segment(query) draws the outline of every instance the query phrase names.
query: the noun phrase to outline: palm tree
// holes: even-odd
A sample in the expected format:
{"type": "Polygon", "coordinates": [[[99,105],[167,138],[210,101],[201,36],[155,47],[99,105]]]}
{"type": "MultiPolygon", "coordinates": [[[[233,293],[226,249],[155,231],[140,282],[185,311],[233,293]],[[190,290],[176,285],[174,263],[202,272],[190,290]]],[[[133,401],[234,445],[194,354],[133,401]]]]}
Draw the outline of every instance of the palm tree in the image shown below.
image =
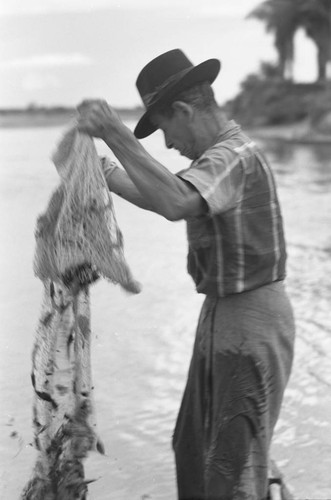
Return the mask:
{"type": "Polygon", "coordinates": [[[327,77],[327,69],[329,64],[331,67],[331,0],[266,0],[250,13],[247,17],[253,17],[265,22],[267,31],[274,33],[275,39],[275,46],[277,50],[279,59],[278,63],[280,76],[283,78],[291,76],[291,70],[294,54],[294,36],[298,28],[302,27],[316,45],[318,50],[318,81],[324,81],[327,77]]]}
{"type": "Polygon", "coordinates": [[[247,18],[255,18],[266,23],[266,31],[274,34],[274,41],[278,56],[278,60],[279,74],[281,78],[292,77],[292,66],[294,54],[294,35],[298,25],[297,14],[297,4],[298,0],[266,0],[249,14],[247,18]]]}
{"type": "Polygon", "coordinates": [[[301,0],[301,21],[307,35],[313,40],[317,47],[318,53],[318,81],[325,81],[329,75],[327,70],[328,66],[331,66],[331,0],[301,0]]]}

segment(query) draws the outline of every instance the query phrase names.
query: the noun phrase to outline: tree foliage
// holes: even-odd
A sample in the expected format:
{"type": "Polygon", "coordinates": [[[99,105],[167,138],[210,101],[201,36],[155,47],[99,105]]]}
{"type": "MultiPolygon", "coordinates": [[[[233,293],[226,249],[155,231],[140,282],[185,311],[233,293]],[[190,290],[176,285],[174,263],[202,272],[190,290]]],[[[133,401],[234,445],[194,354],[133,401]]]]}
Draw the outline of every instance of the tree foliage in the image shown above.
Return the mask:
{"type": "Polygon", "coordinates": [[[255,18],[265,23],[266,30],[274,35],[274,41],[278,56],[278,64],[279,76],[283,79],[291,75],[291,68],[294,56],[294,36],[298,29],[303,28],[307,35],[316,45],[318,53],[318,80],[321,81],[325,80],[327,76],[327,64],[331,62],[331,0],[266,0],[252,11],[247,18],[255,18]]]}

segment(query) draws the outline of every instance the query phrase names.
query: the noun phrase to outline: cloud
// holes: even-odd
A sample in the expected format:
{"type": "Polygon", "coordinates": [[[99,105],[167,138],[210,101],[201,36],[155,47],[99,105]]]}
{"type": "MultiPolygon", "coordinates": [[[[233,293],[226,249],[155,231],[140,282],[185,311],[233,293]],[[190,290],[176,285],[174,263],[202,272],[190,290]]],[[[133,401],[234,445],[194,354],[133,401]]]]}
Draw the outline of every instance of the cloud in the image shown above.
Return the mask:
{"type": "Polygon", "coordinates": [[[234,17],[243,18],[247,15],[258,5],[263,2],[260,0],[243,0],[229,1],[223,2],[219,0],[211,0],[213,1],[202,2],[199,8],[199,15],[206,17],[234,17]]]}
{"type": "Polygon", "coordinates": [[[0,64],[0,69],[13,69],[36,68],[48,68],[68,66],[85,66],[90,65],[94,62],[90,58],[82,54],[76,53],[72,53],[70,54],[52,54],[34,55],[29,57],[12,59],[13,60],[2,61],[0,64]]]}
{"type": "Polygon", "coordinates": [[[22,79],[21,86],[23,90],[30,92],[39,91],[46,88],[57,88],[61,87],[59,79],[53,75],[43,74],[33,72],[28,74],[22,79]]]}
{"type": "MultiPolygon", "coordinates": [[[[94,0],[92,3],[91,0],[10,0],[1,0],[0,5],[0,16],[33,15],[66,12],[90,12],[103,9],[107,10],[130,9],[144,9],[155,8],[155,4],[153,0],[139,0],[139,4],[136,0],[94,0]]],[[[163,8],[169,5],[176,5],[178,0],[160,0],[156,8],[163,8]]]]}
{"type": "Polygon", "coordinates": [[[229,17],[234,16],[244,16],[263,0],[204,0],[202,3],[201,0],[158,0],[156,3],[155,0],[129,0],[94,0],[93,3],[89,0],[1,0],[0,11],[0,16],[27,15],[67,12],[90,12],[103,9],[108,10],[149,10],[156,11],[171,10],[174,17],[191,16],[195,17],[202,16],[204,17],[217,16],[229,17]]]}

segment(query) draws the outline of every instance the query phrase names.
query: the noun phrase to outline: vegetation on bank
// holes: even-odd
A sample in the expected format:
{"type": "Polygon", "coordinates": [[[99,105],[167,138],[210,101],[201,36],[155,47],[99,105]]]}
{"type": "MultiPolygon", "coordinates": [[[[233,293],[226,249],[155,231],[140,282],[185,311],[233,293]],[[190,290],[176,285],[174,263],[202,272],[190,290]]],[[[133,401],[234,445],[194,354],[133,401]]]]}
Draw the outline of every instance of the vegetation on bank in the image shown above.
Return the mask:
{"type": "Polygon", "coordinates": [[[235,98],[226,103],[225,108],[230,115],[247,126],[267,126],[284,124],[286,125],[304,121],[308,121],[311,127],[322,132],[331,133],[331,87],[331,82],[318,82],[310,84],[294,83],[290,80],[279,79],[275,67],[269,63],[262,63],[259,73],[249,74],[241,85],[241,90],[235,98]]]}

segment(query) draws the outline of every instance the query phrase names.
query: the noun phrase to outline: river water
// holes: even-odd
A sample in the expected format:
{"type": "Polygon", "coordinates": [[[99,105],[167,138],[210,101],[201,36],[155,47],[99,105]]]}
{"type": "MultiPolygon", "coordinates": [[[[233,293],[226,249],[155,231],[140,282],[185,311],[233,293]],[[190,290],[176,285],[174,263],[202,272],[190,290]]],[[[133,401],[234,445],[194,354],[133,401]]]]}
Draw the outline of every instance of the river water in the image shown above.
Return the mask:
{"type": "MultiPolygon", "coordinates": [[[[176,500],[174,460],[171,448],[171,437],[186,378],[202,296],[198,295],[186,271],[186,247],[185,226],[183,222],[171,223],[156,215],[139,210],[114,196],[117,219],[124,235],[126,258],[135,277],[142,283],[143,291],[137,296],[126,295],[119,287],[105,282],[96,283],[91,292],[93,341],[93,372],[98,430],[106,449],[106,457],[92,453],[86,463],[87,479],[97,479],[90,487],[90,498],[96,500],[176,500]]],[[[284,217],[289,256],[287,286],[295,311],[297,326],[296,358],[273,443],[273,454],[284,473],[295,498],[331,499],[331,371],[329,359],[331,350],[331,146],[296,145],[256,139],[264,148],[275,172],[284,217]]],[[[49,157],[64,130],[60,127],[0,129],[0,226],[1,232],[0,265],[1,378],[0,387],[1,420],[0,447],[0,499],[16,500],[32,470],[35,454],[30,444],[32,440],[30,366],[30,355],[40,310],[42,286],[32,273],[35,219],[44,208],[59,179],[49,157]]],[[[157,133],[143,141],[147,149],[173,172],[189,165],[186,160],[165,149],[161,135],[157,133]]],[[[106,146],[98,141],[97,146],[101,155],[106,152],[106,146]]]]}

